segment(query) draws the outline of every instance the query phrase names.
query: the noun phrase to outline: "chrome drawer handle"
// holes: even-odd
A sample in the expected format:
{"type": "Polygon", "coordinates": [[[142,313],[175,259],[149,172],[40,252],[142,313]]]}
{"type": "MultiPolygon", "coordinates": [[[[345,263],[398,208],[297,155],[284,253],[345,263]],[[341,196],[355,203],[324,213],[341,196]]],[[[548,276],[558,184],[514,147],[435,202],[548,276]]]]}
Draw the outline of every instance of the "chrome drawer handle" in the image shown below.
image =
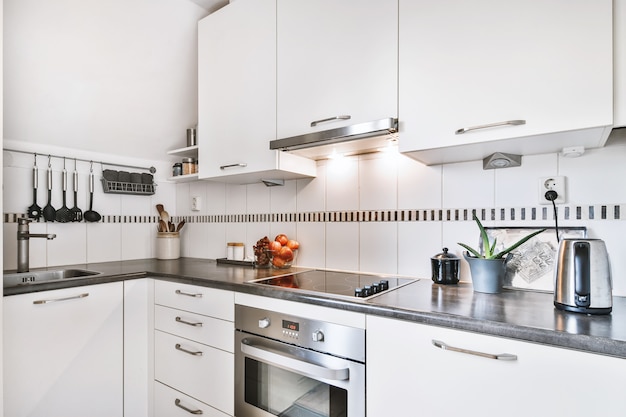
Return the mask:
{"type": "Polygon", "coordinates": [[[242,167],[247,167],[247,163],[236,163],[234,164],[224,165],[220,166],[220,170],[224,170],[229,168],[242,167]]]}
{"type": "Polygon", "coordinates": [[[76,299],[84,298],[89,296],[89,293],[85,293],[77,295],[63,298],[53,299],[49,299],[39,300],[33,301],[33,304],[49,304],[47,303],[66,301],[76,299]]]}
{"type": "Polygon", "coordinates": [[[351,115],[338,115],[340,116],[336,116],[328,118],[312,121],[310,124],[311,127],[317,126],[318,124],[330,121],[337,120],[347,120],[351,119],[351,115]]]}
{"type": "Polygon", "coordinates": [[[176,344],[175,347],[178,350],[194,356],[202,356],[204,352],[200,351],[192,351],[182,348],[180,344],[176,344]]]}
{"type": "Polygon", "coordinates": [[[175,405],[180,408],[192,414],[199,415],[203,414],[203,411],[199,409],[197,410],[192,410],[182,405],[180,399],[176,399],[175,401],[175,405]]]}
{"type": "Polygon", "coordinates": [[[191,322],[183,320],[182,318],[177,316],[175,319],[176,323],[177,322],[191,326],[198,327],[202,327],[203,323],[201,322],[191,322]]]}
{"type": "Polygon", "coordinates": [[[476,351],[455,347],[448,345],[444,342],[432,339],[433,345],[441,349],[453,351],[492,359],[498,360],[517,361],[517,355],[506,353],[497,354],[493,354],[476,351]]]}
{"type": "Polygon", "coordinates": [[[202,293],[187,293],[180,290],[176,290],[175,293],[181,295],[182,295],[193,297],[200,298],[202,297],[202,293]]]}
{"type": "Polygon", "coordinates": [[[456,135],[463,134],[470,131],[490,128],[494,127],[507,126],[513,126],[522,125],[526,124],[526,120],[510,120],[506,121],[476,126],[458,129],[455,132],[456,135]]]}

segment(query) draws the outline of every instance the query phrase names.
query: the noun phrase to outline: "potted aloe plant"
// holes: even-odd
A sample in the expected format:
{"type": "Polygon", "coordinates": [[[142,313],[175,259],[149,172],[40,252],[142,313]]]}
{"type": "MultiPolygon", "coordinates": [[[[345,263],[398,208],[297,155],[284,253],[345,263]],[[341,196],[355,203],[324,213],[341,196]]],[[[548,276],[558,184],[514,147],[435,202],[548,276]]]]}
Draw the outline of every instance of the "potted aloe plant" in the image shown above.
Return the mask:
{"type": "Polygon", "coordinates": [[[496,251],[497,239],[490,242],[484,227],[474,212],[473,218],[480,230],[483,252],[482,254],[477,250],[463,243],[457,243],[468,251],[463,253],[470,266],[474,291],[486,293],[498,293],[502,290],[502,285],[506,271],[506,264],[511,256],[511,252],[532,238],[546,230],[542,229],[531,233],[505,249],[500,251],[496,251]]]}

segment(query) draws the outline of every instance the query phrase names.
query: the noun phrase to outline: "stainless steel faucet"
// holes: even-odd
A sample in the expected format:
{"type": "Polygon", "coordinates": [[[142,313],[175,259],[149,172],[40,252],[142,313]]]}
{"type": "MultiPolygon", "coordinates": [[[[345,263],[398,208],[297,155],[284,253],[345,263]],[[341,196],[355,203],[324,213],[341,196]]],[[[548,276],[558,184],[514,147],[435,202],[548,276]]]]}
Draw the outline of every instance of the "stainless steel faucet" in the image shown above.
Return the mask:
{"type": "Polygon", "coordinates": [[[31,234],[29,231],[29,223],[33,220],[26,218],[18,218],[17,245],[17,272],[29,272],[29,238],[45,238],[49,240],[56,238],[56,234],[31,234]]]}

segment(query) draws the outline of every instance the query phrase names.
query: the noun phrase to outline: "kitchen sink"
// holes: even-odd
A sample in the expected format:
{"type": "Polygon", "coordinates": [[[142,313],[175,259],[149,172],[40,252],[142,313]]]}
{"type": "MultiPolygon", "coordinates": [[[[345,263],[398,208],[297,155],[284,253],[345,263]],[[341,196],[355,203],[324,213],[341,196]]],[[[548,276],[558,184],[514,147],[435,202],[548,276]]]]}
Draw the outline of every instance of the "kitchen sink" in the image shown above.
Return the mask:
{"type": "Polygon", "coordinates": [[[67,279],[93,276],[101,274],[100,272],[80,269],[62,269],[58,270],[50,270],[19,273],[3,274],[3,288],[7,288],[24,285],[34,285],[54,281],[67,279]]]}

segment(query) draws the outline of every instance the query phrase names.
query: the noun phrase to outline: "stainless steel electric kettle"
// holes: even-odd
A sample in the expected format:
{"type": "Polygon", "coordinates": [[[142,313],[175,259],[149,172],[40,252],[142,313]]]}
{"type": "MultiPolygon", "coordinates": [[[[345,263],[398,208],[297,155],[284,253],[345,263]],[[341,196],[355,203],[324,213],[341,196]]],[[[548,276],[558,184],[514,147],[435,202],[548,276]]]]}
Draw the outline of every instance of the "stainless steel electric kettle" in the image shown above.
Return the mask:
{"type": "Polygon", "coordinates": [[[599,239],[581,239],[567,238],[560,241],[557,257],[557,264],[555,270],[555,281],[554,304],[557,309],[588,314],[609,314],[612,310],[612,283],[610,265],[605,242],[599,239]]]}

